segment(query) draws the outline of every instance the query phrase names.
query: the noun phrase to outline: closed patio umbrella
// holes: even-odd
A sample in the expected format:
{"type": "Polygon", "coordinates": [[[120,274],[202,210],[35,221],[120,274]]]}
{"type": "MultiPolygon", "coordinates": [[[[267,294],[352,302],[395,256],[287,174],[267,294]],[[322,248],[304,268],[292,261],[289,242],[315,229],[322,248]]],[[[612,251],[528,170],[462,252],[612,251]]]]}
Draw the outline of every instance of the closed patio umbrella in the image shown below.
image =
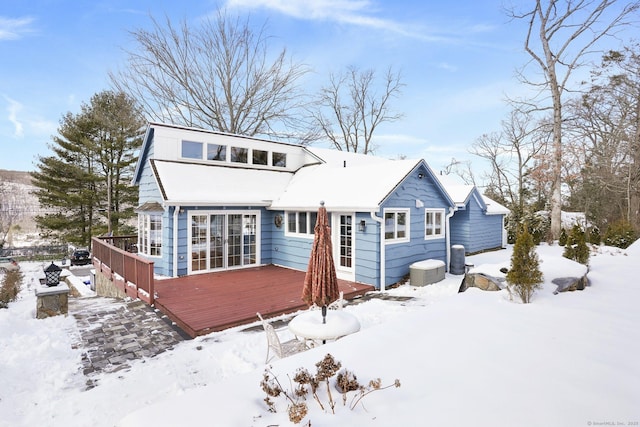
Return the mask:
{"type": "Polygon", "coordinates": [[[304,283],[302,295],[302,299],[308,306],[316,305],[322,307],[323,323],[325,323],[326,311],[327,306],[339,298],[339,291],[333,256],[331,237],[331,233],[326,209],[323,201],[318,211],[316,224],[314,228],[314,239],[304,283]]]}

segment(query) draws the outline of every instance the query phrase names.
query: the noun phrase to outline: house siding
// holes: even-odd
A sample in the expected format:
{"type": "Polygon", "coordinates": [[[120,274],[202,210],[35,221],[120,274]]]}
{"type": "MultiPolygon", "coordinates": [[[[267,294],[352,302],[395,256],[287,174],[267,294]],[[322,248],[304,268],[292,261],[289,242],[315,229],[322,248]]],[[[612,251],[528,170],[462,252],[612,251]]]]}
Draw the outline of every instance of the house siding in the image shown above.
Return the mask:
{"type": "Polygon", "coordinates": [[[446,198],[426,170],[421,167],[405,179],[387,199],[379,216],[384,217],[384,209],[408,208],[410,212],[410,241],[405,243],[386,243],[385,248],[385,285],[392,285],[402,280],[409,272],[410,265],[415,262],[428,259],[437,259],[446,263],[446,240],[444,236],[442,238],[425,240],[425,209],[445,209],[445,214],[449,206],[446,198]],[[420,201],[424,206],[416,208],[416,200],[420,201]],[[418,178],[419,173],[423,173],[423,179],[418,178]]]}
{"type": "Polygon", "coordinates": [[[464,245],[466,254],[502,247],[503,215],[487,215],[472,196],[467,203],[464,210],[458,210],[450,220],[451,228],[451,245],[464,245]]]}
{"type": "Polygon", "coordinates": [[[354,228],[355,232],[355,245],[356,249],[355,264],[355,281],[370,284],[379,288],[380,282],[380,259],[379,255],[380,241],[380,224],[371,218],[370,213],[356,213],[354,228]],[[363,219],[366,224],[365,232],[359,231],[359,224],[363,219]]]}

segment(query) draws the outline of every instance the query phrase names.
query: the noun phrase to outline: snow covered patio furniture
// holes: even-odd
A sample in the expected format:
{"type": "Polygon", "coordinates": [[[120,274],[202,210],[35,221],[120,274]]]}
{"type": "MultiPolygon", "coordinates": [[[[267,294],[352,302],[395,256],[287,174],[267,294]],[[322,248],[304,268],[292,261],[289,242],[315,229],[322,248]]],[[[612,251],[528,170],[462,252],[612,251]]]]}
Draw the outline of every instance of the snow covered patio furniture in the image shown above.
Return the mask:
{"type": "Polygon", "coordinates": [[[318,310],[311,310],[300,314],[293,318],[289,323],[289,329],[296,337],[301,338],[310,343],[311,346],[315,346],[319,342],[325,343],[328,340],[336,340],[342,337],[358,332],[360,329],[360,324],[357,318],[353,315],[343,310],[335,310],[326,316],[326,324],[323,320],[323,317],[318,310]]]}
{"type": "Polygon", "coordinates": [[[267,363],[276,356],[281,359],[300,352],[307,350],[308,348],[305,344],[297,339],[294,339],[283,342],[281,342],[273,326],[262,318],[261,313],[256,313],[261,321],[267,337],[268,348],[267,349],[267,354],[265,363],[267,363]],[[275,353],[270,359],[269,356],[271,349],[275,353]]]}
{"type": "Polygon", "coordinates": [[[438,260],[430,259],[410,264],[410,286],[423,286],[441,281],[445,278],[445,262],[438,260]]]}

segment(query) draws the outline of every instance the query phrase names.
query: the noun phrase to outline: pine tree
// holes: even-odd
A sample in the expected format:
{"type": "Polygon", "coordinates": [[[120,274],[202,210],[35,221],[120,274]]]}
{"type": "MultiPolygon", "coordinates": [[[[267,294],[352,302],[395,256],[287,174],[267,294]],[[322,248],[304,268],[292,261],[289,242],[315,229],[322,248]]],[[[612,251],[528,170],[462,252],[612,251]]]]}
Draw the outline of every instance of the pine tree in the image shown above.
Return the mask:
{"type": "Polygon", "coordinates": [[[44,234],[62,241],[84,246],[88,246],[93,235],[108,231],[116,233],[120,230],[124,221],[134,215],[133,209],[137,202],[137,190],[129,186],[136,162],[135,152],[141,144],[144,121],[134,101],[123,94],[105,91],[92,96],[90,104],[83,104],[80,114],[66,113],[50,148],[53,155],[39,158],[38,169],[33,175],[33,180],[40,203],[48,212],[44,215],[36,217],[36,222],[44,234]]]}
{"type": "Polygon", "coordinates": [[[529,303],[535,290],[540,288],[543,280],[542,273],[539,268],[539,260],[535,248],[533,237],[528,231],[526,225],[520,229],[516,239],[511,260],[511,267],[505,276],[510,286],[521,299],[523,303],[529,303]]]}

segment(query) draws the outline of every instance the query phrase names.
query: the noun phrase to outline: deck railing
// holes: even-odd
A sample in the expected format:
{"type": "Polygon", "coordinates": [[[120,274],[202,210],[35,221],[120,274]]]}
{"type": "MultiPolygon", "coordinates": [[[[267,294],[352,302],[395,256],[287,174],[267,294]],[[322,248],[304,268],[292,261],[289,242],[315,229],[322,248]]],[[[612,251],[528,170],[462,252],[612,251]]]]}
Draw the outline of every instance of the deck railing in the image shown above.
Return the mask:
{"type": "Polygon", "coordinates": [[[109,237],[92,237],[92,253],[94,260],[100,265],[96,265],[114,284],[128,296],[141,299],[151,305],[154,303],[154,263],[137,255],[132,251],[136,236],[113,236],[109,237]]]}

